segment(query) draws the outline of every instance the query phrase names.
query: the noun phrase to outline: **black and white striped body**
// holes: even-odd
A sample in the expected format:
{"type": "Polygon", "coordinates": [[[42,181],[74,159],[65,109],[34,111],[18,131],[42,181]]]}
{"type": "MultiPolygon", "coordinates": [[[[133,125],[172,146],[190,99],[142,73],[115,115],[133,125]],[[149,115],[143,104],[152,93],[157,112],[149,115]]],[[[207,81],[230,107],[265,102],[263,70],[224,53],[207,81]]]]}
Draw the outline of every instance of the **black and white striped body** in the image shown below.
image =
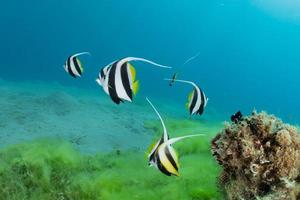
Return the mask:
{"type": "Polygon", "coordinates": [[[83,72],[83,67],[79,59],[78,60],[78,56],[85,54],[90,54],[87,52],[82,52],[84,53],[79,53],[68,57],[68,58],[64,66],[65,71],[73,77],[75,78],[77,77],[81,77],[81,76],[83,72]]]}
{"type": "Polygon", "coordinates": [[[165,79],[165,80],[170,81],[186,83],[192,85],[194,88],[190,95],[189,96],[188,100],[187,107],[189,111],[190,115],[201,115],[203,114],[208,101],[208,99],[205,94],[201,89],[201,88],[197,86],[194,82],[182,80],[165,79]]]}
{"type": "Polygon", "coordinates": [[[157,147],[154,150],[153,148],[154,152],[149,156],[149,163],[152,167],[153,166],[159,170],[166,175],[169,176],[173,175],[178,176],[179,174],[178,169],[179,171],[178,157],[175,152],[175,151],[171,145],[168,145],[166,142],[168,141],[162,142],[164,141],[160,140],[157,147]]]}
{"type": "Polygon", "coordinates": [[[98,84],[102,87],[106,94],[107,94],[111,97],[112,101],[118,104],[121,102],[127,101],[132,102],[134,94],[136,94],[138,86],[138,82],[135,79],[135,70],[133,66],[128,62],[133,61],[142,61],[147,62],[160,67],[168,68],[168,67],[157,64],[151,61],[146,60],[142,58],[129,57],[116,61],[115,61],[100,70],[98,77],[96,80],[98,84]]]}
{"type": "Polygon", "coordinates": [[[189,103],[189,109],[190,115],[197,114],[202,115],[206,106],[207,102],[208,99],[206,97],[204,93],[199,87],[195,86],[195,87],[192,93],[192,96],[191,100],[187,103],[189,103]]]}
{"type": "Polygon", "coordinates": [[[117,104],[124,101],[125,100],[131,102],[133,98],[132,83],[132,75],[130,69],[130,64],[124,60],[119,60],[121,61],[117,61],[101,70],[98,79],[100,81],[103,88],[106,93],[110,96],[113,101],[117,104]]]}

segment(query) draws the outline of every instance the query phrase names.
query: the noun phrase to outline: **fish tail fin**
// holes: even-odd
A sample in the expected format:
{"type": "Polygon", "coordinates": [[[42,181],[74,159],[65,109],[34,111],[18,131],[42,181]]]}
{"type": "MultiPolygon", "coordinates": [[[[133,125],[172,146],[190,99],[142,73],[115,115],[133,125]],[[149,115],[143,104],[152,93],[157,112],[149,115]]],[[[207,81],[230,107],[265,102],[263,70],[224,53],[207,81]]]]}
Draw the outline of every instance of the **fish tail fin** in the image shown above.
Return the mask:
{"type": "Polygon", "coordinates": [[[188,96],[188,100],[186,104],[186,108],[189,109],[190,106],[194,95],[194,90],[190,92],[188,96]]]}
{"type": "Polygon", "coordinates": [[[170,139],[167,141],[167,145],[170,145],[175,143],[186,138],[196,137],[201,136],[206,136],[203,134],[193,134],[195,135],[190,135],[179,137],[174,138],[170,139]]]}
{"type": "Polygon", "coordinates": [[[132,78],[133,82],[136,78],[136,70],[133,66],[133,64],[132,66],[129,62],[128,65],[129,63],[129,67],[132,78]]]}
{"type": "Polygon", "coordinates": [[[84,70],[82,62],[81,63],[80,59],[76,58],[78,62],[78,64],[81,70],[82,73],[84,70]]]}
{"type": "Polygon", "coordinates": [[[154,106],[148,98],[146,96],[146,99],[150,105],[156,113],[160,120],[163,127],[163,136],[164,142],[168,140],[168,135],[167,130],[165,126],[164,122],[161,116],[154,106]]]}
{"type": "Polygon", "coordinates": [[[206,106],[209,100],[209,98],[206,98],[205,106],[206,106]]]}
{"type": "Polygon", "coordinates": [[[133,85],[133,92],[135,96],[139,90],[139,81],[138,80],[134,82],[133,85]]]}
{"type": "Polygon", "coordinates": [[[128,57],[124,59],[126,62],[135,61],[142,61],[153,65],[158,67],[165,68],[172,68],[172,67],[159,64],[149,60],[143,58],[133,57],[128,57]]]}
{"type": "Polygon", "coordinates": [[[81,71],[82,73],[84,70],[82,63],[78,57],[77,59],[77,56],[84,55],[91,55],[90,52],[82,52],[72,55],[73,59],[75,57],[77,61],[81,71]]]}

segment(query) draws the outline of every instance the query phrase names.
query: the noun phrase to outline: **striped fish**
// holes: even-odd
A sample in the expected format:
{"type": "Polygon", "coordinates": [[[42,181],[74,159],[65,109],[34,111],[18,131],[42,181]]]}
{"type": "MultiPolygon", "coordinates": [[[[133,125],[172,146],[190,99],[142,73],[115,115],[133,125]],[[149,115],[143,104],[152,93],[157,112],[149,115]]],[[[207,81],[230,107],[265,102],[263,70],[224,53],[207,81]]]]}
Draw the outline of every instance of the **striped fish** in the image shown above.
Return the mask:
{"type": "Polygon", "coordinates": [[[64,67],[65,71],[73,77],[75,78],[77,77],[81,77],[81,76],[83,72],[83,66],[78,57],[78,56],[87,54],[90,55],[90,53],[88,52],[81,52],[83,53],[78,53],[74,55],[68,57],[67,61],[66,62],[63,67],[64,67]]]}
{"type": "Polygon", "coordinates": [[[163,127],[163,135],[153,147],[148,155],[148,158],[149,166],[153,166],[164,174],[168,176],[175,175],[175,176],[179,176],[179,171],[178,173],[179,167],[178,156],[172,145],[173,144],[183,139],[191,137],[200,136],[204,136],[201,134],[193,135],[189,135],[181,137],[178,137],[170,139],[166,128],[163,120],[159,113],[149,99],[146,98],[146,99],[156,113],[160,120],[163,127]]]}
{"type": "Polygon", "coordinates": [[[164,80],[178,82],[187,83],[193,86],[194,87],[193,91],[189,94],[188,99],[188,103],[187,101],[186,106],[190,113],[190,115],[198,115],[196,114],[202,115],[207,104],[208,100],[208,99],[205,94],[201,89],[201,88],[197,86],[194,82],[182,80],[180,80],[166,79],[164,80]]]}
{"type": "Polygon", "coordinates": [[[97,78],[96,81],[103,89],[107,95],[111,97],[112,101],[118,104],[121,102],[127,101],[132,102],[134,96],[138,91],[139,83],[136,79],[136,70],[130,62],[133,61],[142,61],[159,67],[166,68],[170,68],[170,67],[158,64],[149,60],[142,58],[131,57],[127,57],[120,60],[111,63],[101,69],[97,78]]]}

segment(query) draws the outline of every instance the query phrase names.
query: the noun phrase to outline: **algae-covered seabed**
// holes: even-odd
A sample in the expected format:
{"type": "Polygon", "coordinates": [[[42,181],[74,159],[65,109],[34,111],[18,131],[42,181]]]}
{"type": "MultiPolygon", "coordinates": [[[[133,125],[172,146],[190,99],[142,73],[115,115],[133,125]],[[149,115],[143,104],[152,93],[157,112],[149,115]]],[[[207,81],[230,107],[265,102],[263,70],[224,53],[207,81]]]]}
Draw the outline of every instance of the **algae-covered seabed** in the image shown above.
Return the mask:
{"type": "Polygon", "coordinates": [[[156,115],[146,103],[142,97],[132,104],[127,103],[118,106],[113,104],[108,97],[99,92],[67,88],[57,84],[31,83],[12,83],[2,81],[0,85],[0,104],[1,108],[0,119],[0,199],[10,200],[19,199],[57,199],[62,200],[89,199],[93,200],[120,199],[152,199],[177,200],[194,199],[223,199],[217,187],[217,175],[220,171],[210,153],[210,140],[222,127],[222,123],[211,120],[196,118],[190,119],[184,110],[180,113],[181,107],[173,105],[167,105],[155,99],[151,99],[164,118],[171,137],[182,135],[203,133],[207,136],[184,140],[174,145],[179,154],[180,164],[180,177],[168,177],[153,168],[148,167],[146,153],[150,144],[156,141],[160,136],[162,129],[156,115]]]}

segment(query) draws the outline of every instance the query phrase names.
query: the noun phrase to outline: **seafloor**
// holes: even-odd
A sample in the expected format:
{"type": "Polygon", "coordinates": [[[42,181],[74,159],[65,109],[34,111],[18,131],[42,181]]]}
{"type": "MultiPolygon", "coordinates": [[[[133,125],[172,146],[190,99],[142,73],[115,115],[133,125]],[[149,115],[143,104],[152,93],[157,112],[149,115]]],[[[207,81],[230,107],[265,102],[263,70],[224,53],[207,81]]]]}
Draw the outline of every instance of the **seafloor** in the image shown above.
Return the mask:
{"type": "Polygon", "coordinates": [[[134,103],[126,103],[118,106],[113,104],[109,98],[100,90],[90,90],[66,87],[57,83],[27,82],[14,82],[0,81],[0,104],[1,108],[0,121],[0,199],[94,199],[167,199],[223,199],[216,183],[216,179],[219,169],[210,152],[210,141],[213,137],[222,127],[222,123],[212,117],[209,110],[205,118],[190,118],[184,109],[184,105],[175,104],[150,97],[164,118],[171,137],[190,134],[205,134],[205,137],[186,140],[174,145],[179,154],[180,164],[179,177],[168,177],[153,168],[149,168],[147,162],[147,153],[149,145],[159,138],[162,130],[156,115],[141,95],[134,103]]]}

